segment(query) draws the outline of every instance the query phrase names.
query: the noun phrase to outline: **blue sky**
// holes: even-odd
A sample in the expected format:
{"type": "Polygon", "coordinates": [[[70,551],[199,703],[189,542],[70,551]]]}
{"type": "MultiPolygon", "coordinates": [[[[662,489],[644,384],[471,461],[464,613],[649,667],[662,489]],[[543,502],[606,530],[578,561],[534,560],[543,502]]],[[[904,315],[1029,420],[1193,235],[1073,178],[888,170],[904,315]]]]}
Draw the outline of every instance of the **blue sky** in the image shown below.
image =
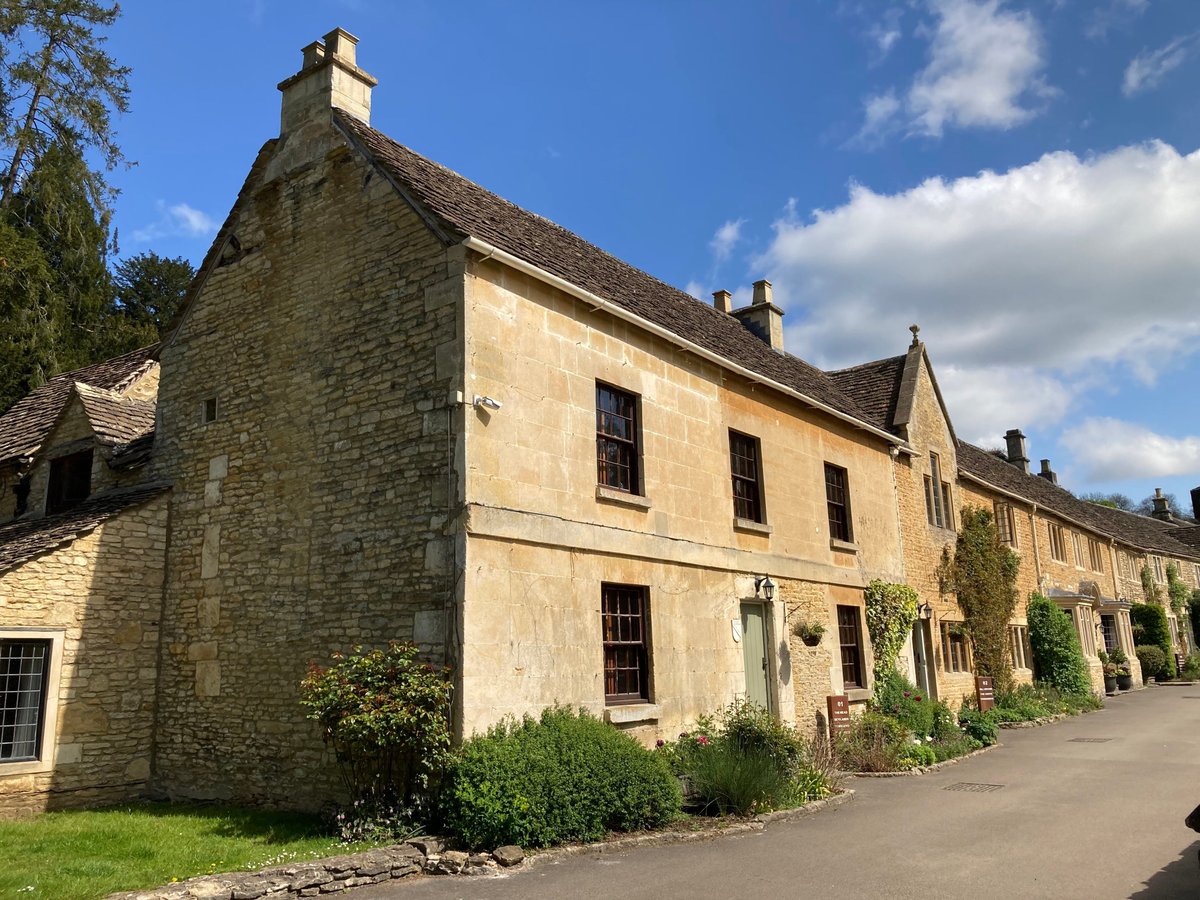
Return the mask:
{"type": "Polygon", "coordinates": [[[261,143],[278,132],[278,82],[298,69],[301,47],[338,25],[359,36],[358,63],[378,78],[371,123],[392,137],[701,298],[722,287],[746,299],[753,279],[769,277],[786,312],[788,350],[826,368],[902,353],[912,321],[920,324],[960,436],[997,447],[1008,427],[1024,428],[1034,460],[1048,456],[1068,488],[1125,492],[1137,500],[1161,485],[1189,508],[1188,490],[1200,483],[1200,109],[1200,5],[1191,0],[809,0],[805,2],[442,3],[365,0],[168,3],[131,0],[109,38],[113,55],[133,68],[131,112],[117,123],[122,145],[137,167],[119,173],[116,222],[124,255],[151,249],[200,261],[261,143]]]}

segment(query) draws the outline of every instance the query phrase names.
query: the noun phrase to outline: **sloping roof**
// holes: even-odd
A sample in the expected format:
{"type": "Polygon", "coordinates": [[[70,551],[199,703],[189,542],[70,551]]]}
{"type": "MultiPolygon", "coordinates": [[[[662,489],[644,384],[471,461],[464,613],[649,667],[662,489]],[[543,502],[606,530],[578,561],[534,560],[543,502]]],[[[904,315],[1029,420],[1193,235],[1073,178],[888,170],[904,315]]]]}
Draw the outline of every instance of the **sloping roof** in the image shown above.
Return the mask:
{"type": "Polygon", "coordinates": [[[715,354],[878,429],[881,424],[835,384],[825,373],[794,356],[774,351],[736,319],[614,257],[553,222],[525,210],[398,143],[351,116],[334,109],[334,123],[380,168],[425,218],[455,241],[472,236],[557,276],[715,354]]]}
{"type": "Polygon", "coordinates": [[[1170,535],[1175,539],[1194,548],[1200,549],[1200,525],[1192,525],[1179,528],[1170,535]]]}
{"type": "Polygon", "coordinates": [[[82,382],[75,382],[74,388],[96,435],[100,442],[109,446],[128,444],[154,429],[156,405],[154,401],[124,397],[117,392],[92,387],[82,382]]]}
{"type": "Polygon", "coordinates": [[[120,391],[127,387],[141,375],[153,366],[157,344],[74,371],[55,376],[10,407],[0,418],[0,465],[36,452],[50,432],[71,395],[75,382],[110,391],[120,391]]]}
{"type": "Polygon", "coordinates": [[[1154,519],[1080,500],[1068,491],[1037,475],[1025,473],[1015,466],[974,445],[959,440],[956,456],[960,470],[1004,491],[1022,498],[1043,508],[1131,546],[1146,550],[1159,551],[1174,556],[1200,558],[1197,549],[1177,541],[1171,532],[1179,529],[1166,530],[1154,519]]]}
{"type": "Polygon", "coordinates": [[[170,486],[162,483],[152,483],[112,491],[94,496],[64,512],[38,519],[19,521],[0,526],[0,573],[6,572],[38,556],[43,555],[65,545],[90,532],[107,520],[130,508],[141,504],[167,491],[170,486]]]}
{"type": "Polygon", "coordinates": [[[839,389],[856,401],[861,409],[882,427],[891,430],[894,426],[902,378],[908,354],[865,363],[845,369],[826,372],[829,377],[839,389]]]}

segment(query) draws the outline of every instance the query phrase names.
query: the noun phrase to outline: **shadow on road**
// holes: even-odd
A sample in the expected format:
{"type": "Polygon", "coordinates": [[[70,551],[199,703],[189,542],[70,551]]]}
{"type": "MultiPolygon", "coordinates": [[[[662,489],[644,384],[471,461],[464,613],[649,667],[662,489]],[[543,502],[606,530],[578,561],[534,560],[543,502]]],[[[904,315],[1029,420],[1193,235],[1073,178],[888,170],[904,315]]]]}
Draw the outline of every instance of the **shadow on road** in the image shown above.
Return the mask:
{"type": "Polygon", "coordinates": [[[1177,859],[1160,870],[1146,882],[1146,887],[1131,896],[1129,900],[1177,900],[1177,898],[1194,898],[1200,895],[1200,863],[1197,858],[1200,851],[1200,839],[1184,849],[1177,859]]]}

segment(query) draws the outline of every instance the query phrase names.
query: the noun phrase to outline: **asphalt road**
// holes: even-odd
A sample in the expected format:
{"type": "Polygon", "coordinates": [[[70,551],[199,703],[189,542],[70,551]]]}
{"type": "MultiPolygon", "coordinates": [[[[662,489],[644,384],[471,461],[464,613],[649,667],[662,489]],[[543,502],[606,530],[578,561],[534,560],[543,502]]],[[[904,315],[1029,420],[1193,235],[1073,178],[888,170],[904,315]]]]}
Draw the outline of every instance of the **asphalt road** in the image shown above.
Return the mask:
{"type": "Polygon", "coordinates": [[[847,780],[857,795],[847,804],[792,822],[769,825],[763,832],[702,842],[581,856],[532,865],[497,877],[426,877],[350,892],[353,899],[454,900],[561,898],[636,900],[640,898],[972,898],[1200,899],[1200,835],[1184,827],[1183,819],[1200,801],[1200,687],[1156,687],[1110,700],[1105,710],[1036,729],[1003,731],[1001,748],[922,777],[847,780]],[[989,791],[947,790],[961,783],[1003,786],[989,791]]]}

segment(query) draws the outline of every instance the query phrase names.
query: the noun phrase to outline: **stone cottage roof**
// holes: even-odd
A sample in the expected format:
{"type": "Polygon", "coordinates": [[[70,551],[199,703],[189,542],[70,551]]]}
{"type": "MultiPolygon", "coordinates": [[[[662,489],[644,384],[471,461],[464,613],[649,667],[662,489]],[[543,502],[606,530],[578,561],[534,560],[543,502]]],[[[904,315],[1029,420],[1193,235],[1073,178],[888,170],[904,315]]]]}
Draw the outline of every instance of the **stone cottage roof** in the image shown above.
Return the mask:
{"type": "Polygon", "coordinates": [[[77,383],[104,391],[120,391],[126,388],[155,364],[154,358],[157,344],[74,371],[55,376],[10,407],[0,418],[0,465],[34,454],[49,434],[70,397],[77,383]]]}
{"type": "Polygon", "coordinates": [[[6,572],[32,559],[69,544],[125,510],[141,504],[167,491],[170,486],[162,483],[151,483],[116,490],[96,495],[62,513],[37,519],[16,521],[0,527],[0,573],[6,572]]]}
{"type": "Polygon", "coordinates": [[[827,372],[828,377],[846,394],[856,401],[861,409],[883,428],[892,429],[895,421],[902,377],[904,373],[907,354],[866,363],[845,369],[827,372]]]}
{"type": "Polygon", "coordinates": [[[960,441],[957,450],[959,470],[989,485],[1033,503],[1044,509],[1057,514],[1133,547],[1180,557],[1200,558],[1200,551],[1176,539],[1171,532],[1179,530],[1147,517],[1080,500],[1068,491],[1037,475],[1025,473],[1015,466],[974,445],[960,441]]]}
{"type": "Polygon", "coordinates": [[[777,352],[742,325],[740,321],[614,257],[557,224],[517,206],[448,169],[403,146],[355,118],[334,109],[334,122],[359,150],[372,160],[433,230],[449,242],[474,237],[557,276],[746,369],[777,382],[879,430],[880,422],[822,371],[789,354],[777,352]]]}
{"type": "Polygon", "coordinates": [[[126,445],[154,430],[156,405],[154,401],[124,397],[120,393],[93,387],[82,382],[75,382],[74,387],[98,440],[108,446],[126,445]]]}

